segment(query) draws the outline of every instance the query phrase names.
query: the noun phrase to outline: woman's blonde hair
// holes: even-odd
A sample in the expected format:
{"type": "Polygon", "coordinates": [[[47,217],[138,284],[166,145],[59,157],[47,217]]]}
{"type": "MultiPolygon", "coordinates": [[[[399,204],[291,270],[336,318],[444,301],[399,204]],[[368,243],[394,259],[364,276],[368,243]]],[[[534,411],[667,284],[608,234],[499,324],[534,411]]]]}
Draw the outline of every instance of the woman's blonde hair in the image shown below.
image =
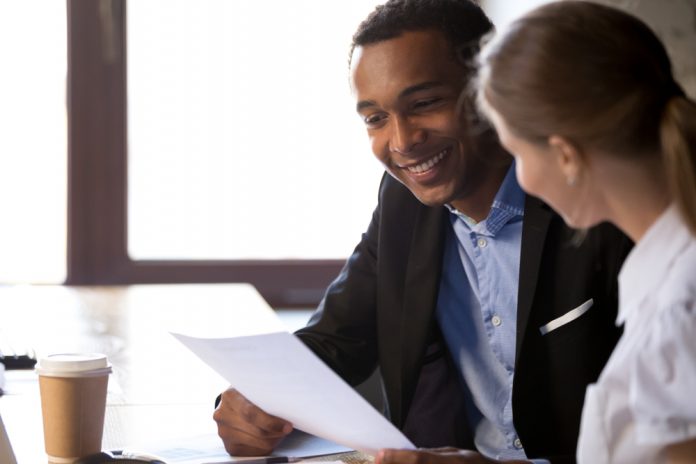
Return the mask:
{"type": "Polygon", "coordinates": [[[532,11],[511,24],[507,30],[485,45],[479,57],[478,98],[483,107],[489,106],[502,115],[510,129],[519,136],[535,143],[546,144],[550,134],[562,135],[584,149],[592,148],[619,156],[644,157],[660,155],[674,200],[692,233],[696,236],[696,104],[686,96],[674,79],[669,58],[662,43],[647,25],[632,15],[610,7],[589,2],[571,0],[547,4],[532,11]]]}

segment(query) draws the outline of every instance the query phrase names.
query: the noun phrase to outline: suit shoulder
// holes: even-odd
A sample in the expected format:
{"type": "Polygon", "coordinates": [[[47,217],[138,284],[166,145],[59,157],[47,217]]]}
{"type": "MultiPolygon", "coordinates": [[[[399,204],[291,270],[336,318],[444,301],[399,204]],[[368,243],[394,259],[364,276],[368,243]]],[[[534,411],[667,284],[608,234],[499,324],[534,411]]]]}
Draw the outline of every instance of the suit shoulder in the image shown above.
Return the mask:
{"type": "Polygon", "coordinates": [[[416,206],[423,205],[413,194],[408,188],[389,174],[385,172],[380,184],[379,195],[379,200],[381,205],[390,204],[397,204],[401,205],[406,204],[416,206]]]}
{"type": "Polygon", "coordinates": [[[633,244],[632,240],[613,224],[605,222],[597,225],[591,228],[586,231],[586,240],[593,242],[601,248],[612,250],[616,253],[625,257],[628,253],[633,248],[633,244]]]}

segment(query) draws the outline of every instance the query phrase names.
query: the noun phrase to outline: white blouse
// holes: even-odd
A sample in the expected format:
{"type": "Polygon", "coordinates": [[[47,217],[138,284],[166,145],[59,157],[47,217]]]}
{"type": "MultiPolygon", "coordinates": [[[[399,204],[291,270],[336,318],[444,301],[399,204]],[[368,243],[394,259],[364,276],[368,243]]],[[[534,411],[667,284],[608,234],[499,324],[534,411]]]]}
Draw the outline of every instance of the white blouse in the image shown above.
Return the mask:
{"type": "Polygon", "coordinates": [[[619,275],[620,304],[617,324],[624,324],[624,333],[597,382],[587,387],[577,456],[579,464],[625,463],[660,463],[659,451],[668,445],[696,437],[696,239],[690,233],[673,204],[650,228],[630,253],[619,275]]]}

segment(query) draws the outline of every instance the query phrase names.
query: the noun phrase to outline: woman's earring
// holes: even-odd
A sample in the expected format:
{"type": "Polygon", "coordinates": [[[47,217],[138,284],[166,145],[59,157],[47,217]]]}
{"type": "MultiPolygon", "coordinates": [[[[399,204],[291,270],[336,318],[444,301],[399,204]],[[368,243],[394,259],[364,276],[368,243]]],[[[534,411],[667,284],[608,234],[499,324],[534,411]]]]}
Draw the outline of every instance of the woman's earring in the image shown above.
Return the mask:
{"type": "Polygon", "coordinates": [[[574,176],[568,176],[566,180],[567,181],[567,185],[571,187],[575,185],[577,180],[576,176],[572,175],[574,176]]]}

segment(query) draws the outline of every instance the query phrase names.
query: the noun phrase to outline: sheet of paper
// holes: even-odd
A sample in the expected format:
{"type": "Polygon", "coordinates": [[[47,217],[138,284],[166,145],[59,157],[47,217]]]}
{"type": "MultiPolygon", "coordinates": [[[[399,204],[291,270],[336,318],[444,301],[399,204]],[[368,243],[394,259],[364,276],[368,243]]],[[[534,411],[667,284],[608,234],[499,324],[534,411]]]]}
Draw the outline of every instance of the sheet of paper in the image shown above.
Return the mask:
{"type": "Polygon", "coordinates": [[[296,428],[364,453],[374,455],[380,448],[400,448],[413,449],[414,445],[395,427],[352,388],[341,379],[320,360],[295,336],[287,332],[278,332],[259,335],[217,339],[199,338],[173,333],[175,337],[190,349],[251,401],[270,414],[281,417],[293,423],[296,428]]]}
{"type": "MultiPolygon", "coordinates": [[[[221,440],[216,434],[208,434],[182,439],[177,439],[175,443],[167,442],[149,445],[145,448],[136,446],[125,450],[136,454],[140,451],[144,451],[148,454],[155,456],[171,464],[204,464],[214,462],[242,462],[250,458],[233,458],[225,450],[221,440]]],[[[349,452],[353,450],[346,447],[300,431],[296,430],[282,441],[271,456],[279,456],[301,458],[305,458],[349,452]]]]}

